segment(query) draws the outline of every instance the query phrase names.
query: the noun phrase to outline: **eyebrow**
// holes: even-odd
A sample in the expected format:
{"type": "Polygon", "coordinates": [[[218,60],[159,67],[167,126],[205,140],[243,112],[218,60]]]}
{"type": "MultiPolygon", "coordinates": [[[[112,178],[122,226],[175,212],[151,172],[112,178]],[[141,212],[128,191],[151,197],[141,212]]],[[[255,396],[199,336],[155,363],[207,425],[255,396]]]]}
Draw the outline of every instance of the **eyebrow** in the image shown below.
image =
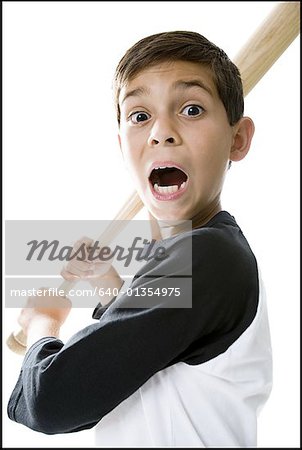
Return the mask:
{"type": "Polygon", "coordinates": [[[145,87],[140,87],[136,88],[127,92],[126,93],[123,98],[121,102],[121,104],[124,103],[127,98],[132,97],[147,95],[150,95],[150,90],[145,87]]]}
{"type": "Polygon", "coordinates": [[[177,81],[173,84],[173,88],[177,89],[178,88],[185,90],[193,87],[197,87],[202,89],[207,92],[207,93],[213,97],[214,95],[212,91],[209,86],[202,81],[198,79],[194,79],[192,80],[186,80],[188,81],[182,80],[177,81]]]}
{"type": "MultiPolygon", "coordinates": [[[[179,80],[174,83],[173,83],[172,87],[175,89],[180,89],[184,90],[189,89],[193,87],[197,87],[202,89],[207,92],[207,93],[213,97],[213,92],[203,81],[196,79],[192,80],[188,80],[188,81],[183,80],[179,80]]],[[[124,103],[127,98],[132,97],[147,95],[150,95],[150,90],[145,87],[142,86],[129,91],[125,94],[120,104],[124,103]]]]}

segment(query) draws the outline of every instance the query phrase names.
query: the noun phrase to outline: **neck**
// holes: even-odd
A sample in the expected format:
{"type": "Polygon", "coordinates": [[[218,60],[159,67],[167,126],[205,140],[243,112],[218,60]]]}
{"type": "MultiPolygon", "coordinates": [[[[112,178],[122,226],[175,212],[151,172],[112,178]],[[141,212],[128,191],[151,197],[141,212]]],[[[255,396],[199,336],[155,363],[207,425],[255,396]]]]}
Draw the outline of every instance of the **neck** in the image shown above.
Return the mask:
{"type": "Polygon", "coordinates": [[[184,232],[189,231],[192,229],[192,224],[191,220],[167,221],[169,222],[162,221],[160,220],[159,219],[158,224],[160,228],[160,231],[162,238],[167,238],[184,232]]]}
{"type": "Polygon", "coordinates": [[[222,210],[220,200],[218,197],[217,199],[206,208],[196,214],[192,219],[192,229],[201,228],[199,227],[203,226],[210,221],[209,220],[222,210]]]}
{"type": "Polygon", "coordinates": [[[149,216],[151,227],[152,238],[156,240],[164,239],[183,232],[202,227],[208,223],[211,218],[215,216],[218,212],[222,210],[221,206],[220,199],[218,199],[211,204],[205,209],[199,212],[190,220],[169,221],[157,220],[149,213],[149,216]]]}

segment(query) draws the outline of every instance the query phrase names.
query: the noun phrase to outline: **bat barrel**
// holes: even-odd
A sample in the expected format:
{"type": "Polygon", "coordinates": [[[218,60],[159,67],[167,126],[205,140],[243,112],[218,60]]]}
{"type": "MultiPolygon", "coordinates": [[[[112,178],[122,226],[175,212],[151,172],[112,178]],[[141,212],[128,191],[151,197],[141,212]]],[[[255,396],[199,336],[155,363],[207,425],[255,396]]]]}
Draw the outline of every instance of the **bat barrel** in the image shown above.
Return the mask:
{"type": "Polygon", "coordinates": [[[248,94],[299,34],[300,28],[300,2],[290,2],[278,4],[257,29],[249,40],[241,49],[234,59],[234,63],[239,67],[243,84],[244,96],[248,94]]]}

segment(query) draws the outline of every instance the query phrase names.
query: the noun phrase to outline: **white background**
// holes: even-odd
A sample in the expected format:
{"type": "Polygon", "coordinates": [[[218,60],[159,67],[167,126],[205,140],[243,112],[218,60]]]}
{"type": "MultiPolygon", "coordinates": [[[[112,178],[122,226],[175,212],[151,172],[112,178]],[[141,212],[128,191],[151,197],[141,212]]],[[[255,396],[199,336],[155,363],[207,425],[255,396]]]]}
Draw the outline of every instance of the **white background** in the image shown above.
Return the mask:
{"type": "MultiPolygon", "coordinates": [[[[126,50],[139,39],[153,33],[179,29],[199,32],[223,48],[232,59],[257,27],[278,2],[3,2],[3,19],[4,171],[4,215],[6,219],[112,219],[134,188],[122,161],[117,142],[117,129],[112,99],[111,82],[115,67],[126,50]]],[[[260,447],[299,447],[299,212],[299,40],[296,39],[246,99],[245,114],[253,118],[256,129],[252,147],[246,159],[232,166],[225,185],[222,206],[235,216],[257,257],[266,286],[274,357],[274,384],[272,393],[259,418],[258,443],[260,447]]],[[[22,359],[3,348],[4,447],[88,447],[94,445],[94,430],[67,435],[49,436],[34,432],[7,419],[6,408],[8,397],[17,379],[22,359]]],[[[63,331],[63,338],[91,322],[91,310],[74,311],[63,331]]],[[[17,310],[6,309],[4,313],[3,331],[5,339],[11,330],[16,328],[17,310]]],[[[144,210],[138,217],[145,218],[144,210]]]]}

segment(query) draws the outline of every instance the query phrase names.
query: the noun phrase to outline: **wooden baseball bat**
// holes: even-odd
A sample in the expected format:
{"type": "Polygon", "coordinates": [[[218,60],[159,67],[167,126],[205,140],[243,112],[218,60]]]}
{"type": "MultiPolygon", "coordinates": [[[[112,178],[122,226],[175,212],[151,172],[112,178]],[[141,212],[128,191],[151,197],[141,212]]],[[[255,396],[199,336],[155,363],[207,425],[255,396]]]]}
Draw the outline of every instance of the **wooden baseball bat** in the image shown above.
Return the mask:
{"type": "MultiPolygon", "coordinates": [[[[119,234],[125,225],[125,221],[133,219],[143,206],[143,204],[137,193],[135,191],[125,203],[121,209],[99,238],[98,240],[101,246],[109,245],[112,240],[119,234]]],[[[23,355],[26,350],[26,337],[21,329],[16,332],[12,332],[7,339],[7,346],[15,353],[23,355]]],[[[64,280],[58,288],[64,291],[64,295],[68,295],[68,293],[77,282],[77,280],[69,281],[64,280]]]]}
{"type": "MultiPolygon", "coordinates": [[[[289,2],[278,4],[257,29],[235,57],[234,62],[240,70],[243,84],[244,96],[248,94],[299,34],[300,26],[300,2],[289,2]]],[[[98,240],[105,245],[108,245],[114,237],[118,235],[121,230],[123,225],[123,221],[130,220],[141,210],[143,204],[137,193],[133,193],[102,235],[98,240]]],[[[26,337],[21,329],[20,331],[11,333],[7,340],[7,344],[10,349],[16,353],[24,354],[26,350],[26,337]]],[[[69,290],[73,287],[76,282],[67,281],[63,281],[59,288],[63,290],[68,295],[69,290]]]]}

